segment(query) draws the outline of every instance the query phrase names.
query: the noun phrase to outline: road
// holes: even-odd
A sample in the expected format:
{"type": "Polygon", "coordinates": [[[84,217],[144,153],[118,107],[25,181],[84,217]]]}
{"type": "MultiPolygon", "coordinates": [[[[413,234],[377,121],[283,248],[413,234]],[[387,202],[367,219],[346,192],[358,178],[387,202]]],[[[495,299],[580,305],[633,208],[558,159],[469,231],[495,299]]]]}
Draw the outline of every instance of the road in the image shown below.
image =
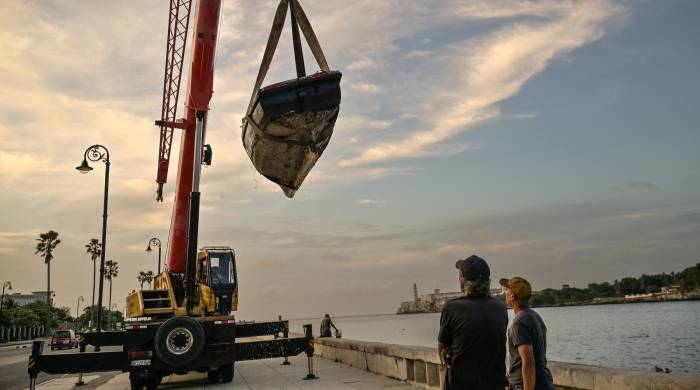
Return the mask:
{"type": "MultiPolygon", "coordinates": [[[[233,383],[225,383],[211,384],[206,382],[206,374],[194,372],[184,375],[172,375],[164,378],[160,388],[164,390],[199,390],[203,389],[220,390],[238,389],[259,390],[319,389],[334,390],[349,390],[353,389],[374,390],[384,389],[409,390],[425,389],[423,387],[388,378],[322,358],[314,359],[315,372],[321,377],[317,380],[311,381],[304,380],[307,373],[307,357],[303,354],[289,358],[291,365],[280,365],[280,359],[253,360],[236,363],[233,383]]],[[[130,390],[128,373],[112,372],[86,374],[83,378],[87,385],[79,387],[74,386],[78,377],[74,374],[56,375],[39,374],[37,382],[37,390],[130,390]]],[[[25,390],[28,386],[27,365],[32,345],[27,345],[26,348],[0,347],[0,390],[25,390]]],[[[68,353],[77,351],[51,351],[46,347],[44,354],[68,353]]],[[[103,350],[117,349],[120,347],[103,347],[103,350]]]]}
{"type": "MultiPolygon", "coordinates": [[[[19,346],[4,346],[0,347],[0,389],[5,390],[23,390],[27,388],[29,382],[27,370],[28,359],[31,353],[31,344],[19,346]]],[[[105,382],[121,372],[98,373],[98,377],[92,377],[89,386],[81,387],[81,389],[87,389],[94,388],[95,385],[105,382]]],[[[37,384],[53,381],[63,377],[75,377],[75,374],[57,375],[52,375],[40,373],[37,379],[37,384]]],[[[50,348],[45,347],[44,354],[65,353],[68,351],[50,351],[50,348]]]]}

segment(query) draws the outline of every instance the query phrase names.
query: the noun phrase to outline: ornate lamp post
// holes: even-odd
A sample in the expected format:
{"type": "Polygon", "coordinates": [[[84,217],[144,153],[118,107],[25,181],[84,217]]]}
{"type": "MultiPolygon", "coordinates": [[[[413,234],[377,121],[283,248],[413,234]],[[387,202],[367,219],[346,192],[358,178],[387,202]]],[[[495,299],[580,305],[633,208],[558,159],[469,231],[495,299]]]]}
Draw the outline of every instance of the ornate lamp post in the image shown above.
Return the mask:
{"type": "Polygon", "coordinates": [[[79,296],[77,303],[76,312],[76,328],[75,330],[77,331],[79,327],[79,319],[78,319],[80,315],[79,312],[80,302],[85,300],[83,296],[79,296]]]}
{"type": "MultiPolygon", "coordinates": [[[[102,232],[101,249],[100,268],[99,289],[98,300],[97,323],[96,333],[101,332],[102,318],[102,309],[104,277],[104,272],[106,249],[106,236],[107,218],[108,196],[109,174],[110,162],[109,153],[106,147],[96,144],[87,148],[84,154],[84,158],[80,166],[75,168],[82,173],[89,173],[93,168],[88,165],[88,160],[94,162],[101,161],[105,163],[104,197],[103,206],[103,217],[102,232]]],[[[100,345],[95,345],[95,351],[100,351],[100,345]]]]}
{"type": "Polygon", "coordinates": [[[108,326],[110,330],[113,330],[112,325],[112,315],[113,311],[117,309],[117,302],[113,303],[111,308],[109,310],[109,324],[108,326]]]}
{"type": "Polygon", "coordinates": [[[4,303],[5,289],[12,290],[11,282],[9,281],[5,281],[3,284],[2,290],[2,294],[0,298],[0,314],[2,311],[3,305],[4,303]]]}
{"type": "Polygon", "coordinates": [[[159,275],[161,272],[161,242],[159,238],[154,238],[150,239],[149,243],[146,249],[147,252],[151,252],[152,250],[151,246],[156,246],[158,249],[158,264],[157,268],[158,272],[156,275],[159,275]]]}

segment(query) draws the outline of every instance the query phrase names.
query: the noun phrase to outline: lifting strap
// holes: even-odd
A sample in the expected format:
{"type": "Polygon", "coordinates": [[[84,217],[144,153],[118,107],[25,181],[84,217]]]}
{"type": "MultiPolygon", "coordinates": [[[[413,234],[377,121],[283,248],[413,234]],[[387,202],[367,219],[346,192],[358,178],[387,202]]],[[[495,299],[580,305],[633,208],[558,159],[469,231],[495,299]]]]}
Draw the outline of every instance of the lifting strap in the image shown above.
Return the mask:
{"type": "MultiPolygon", "coordinates": [[[[316,36],[306,15],[297,0],[281,0],[277,8],[268,40],[256,80],[253,92],[246,112],[249,114],[254,104],[263,81],[268,71],[280,38],[286,16],[288,6],[292,8],[291,16],[293,29],[297,22],[313,55],[321,70],[327,72],[330,70],[324,54],[316,36]]],[[[301,55],[301,48],[299,44],[294,44],[295,58],[301,58],[303,69],[303,58],[301,55]]],[[[299,73],[299,64],[297,61],[297,70],[299,73]]]]}
{"type": "Polygon", "coordinates": [[[307,17],[297,0],[290,0],[294,9],[295,16],[309,47],[317,62],[321,70],[326,72],[330,71],[329,67],[322,49],[307,17]]]}

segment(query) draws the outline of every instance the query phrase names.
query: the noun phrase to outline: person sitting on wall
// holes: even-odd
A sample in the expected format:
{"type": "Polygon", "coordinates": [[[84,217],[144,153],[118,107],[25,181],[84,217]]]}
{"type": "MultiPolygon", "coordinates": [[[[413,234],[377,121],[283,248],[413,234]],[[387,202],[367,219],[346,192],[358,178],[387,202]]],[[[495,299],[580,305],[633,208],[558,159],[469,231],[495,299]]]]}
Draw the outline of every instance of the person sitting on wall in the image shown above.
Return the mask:
{"type": "Polygon", "coordinates": [[[337,332],[339,331],[332,321],[329,315],[330,314],[325,314],[324,318],[321,323],[320,328],[320,337],[332,337],[331,326],[337,332]]]}
{"type": "Polygon", "coordinates": [[[490,296],[490,270],[485,260],[473,254],[466,259],[457,261],[456,266],[459,271],[459,280],[463,296],[447,301],[443,306],[438,337],[438,352],[441,363],[446,367],[444,390],[503,390],[505,383],[506,334],[508,319],[506,307],[499,301],[490,296]]]}
{"type": "Polygon", "coordinates": [[[541,317],[528,306],[532,293],[531,285],[528,281],[520,277],[515,277],[508,279],[500,279],[499,284],[506,288],[506,303],[514,309],[515,316],[508,331],[509,367],[510,390],[555,390],[551,371],[547,368],[546,351],[546,327],[541,317]]]}

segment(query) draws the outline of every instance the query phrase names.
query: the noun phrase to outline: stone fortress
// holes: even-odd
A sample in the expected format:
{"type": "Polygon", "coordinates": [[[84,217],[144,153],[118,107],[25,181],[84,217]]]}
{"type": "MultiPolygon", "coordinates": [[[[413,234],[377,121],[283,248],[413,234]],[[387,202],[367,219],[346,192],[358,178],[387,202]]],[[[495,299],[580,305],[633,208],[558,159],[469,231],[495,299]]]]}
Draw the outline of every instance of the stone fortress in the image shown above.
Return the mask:
{"type": "MultiPolygon", "coordinates": [[[[397,314],[429,313],[440,312],[445,302],[450,299],[456,298],[461,296],[463,292],[441,292],[440,289],[435,289],[434,292],[418,295],[418,290],[415,282],[413,285],[413,301],[403,301],[397,311],[397,314]]],[[[503,294],[502,288],[492,288],[491,292],[493,296],[503,294]]]]}

